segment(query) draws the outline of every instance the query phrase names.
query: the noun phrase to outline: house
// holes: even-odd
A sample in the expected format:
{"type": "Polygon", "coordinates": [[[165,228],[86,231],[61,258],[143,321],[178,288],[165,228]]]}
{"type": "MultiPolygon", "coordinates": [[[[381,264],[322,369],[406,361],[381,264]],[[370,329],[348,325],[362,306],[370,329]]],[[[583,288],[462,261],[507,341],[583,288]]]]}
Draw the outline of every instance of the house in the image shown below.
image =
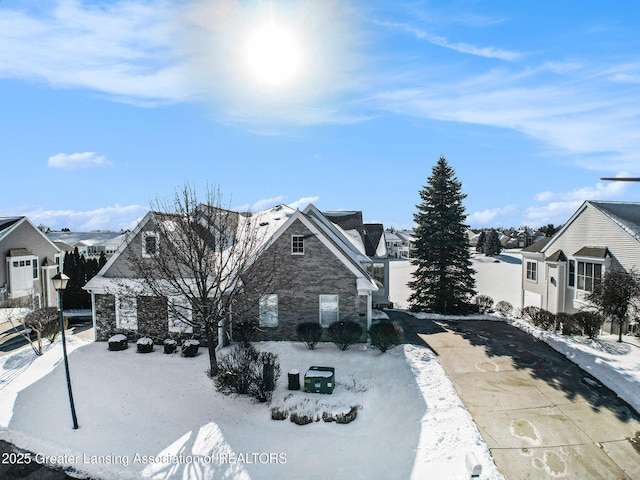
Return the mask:
{"type": "Polygon", "coordinates": [[[46,236],[55,243],[61,250],[73,252],[76,247],[80,255],[84,255],[85,259],[99,258],[103,252],[107,259],[113,255],[124,240],[127,232],[113,232],[107,231],[85,232],[49,231],[46,236]]]}
{"type": "Polygon", "coordinates": [[[60,271],[60,266],[62,262],[62,251],[24,216],[18,217],[0,217],[0,301],[9,301],[22,303],[34,308],[49,306],[57,306],[58,297],[50,278],[60,271]]]}
{"type": "MultiPolygon", "coordinates": [[[[561,229],[551,238],[546,238],[525,248],[521,252],[523,257],[522,276],[522,308],[531,305],[545,309],[554,313],[561,312],[574,313],[587,305],[585,298],[593,290],[594,282],[603,277],[608,268],[621,268],[628,271],[640,267],[640,203],[620,202],[585,201],[561,229]]],[[[616,326],[606,325],[609,330],[616,326]]]]}
{"type": "Polygon", "coordinates": [[[414,240],[414,232],[410,230],[386,230],[384,233],[389,258],[410,258],[411,251],[414,240]]]}
{"type": "MultiPolygon", "coordinates": [[[[311,204],[301,212],[281,204],[265,211],[254,213],[237,213],[234,222],[239,232],[241,226],[249,223],[257,226],[257,235],[263,243],[260,256],[278,258],[278,275],[287,276],[282,282],[274,282],[273,290],[266,292],[253,301],[243,315],[258,319],[261,339],[285,340],[295,338],[295,329],[299,323],[309,321],[318,322],[324,327],[337,320],[353,320],[359,322],[365,330],[372,322],[373,295],[379,288],[375,278],[375,260],[367,255],[367,244],[378,247],[382,237],[376,242],[380,228],[363,228],[360,216],[351,211],[340,216],[336,211],[326,215],[311,204]]],[[[131,337],[149,336],[160,340],[179,333],[201,337],[201,333],[173,317],[168,302],[184,302],[184,299],[151,297],[148,292],[121,289],[122,285],[141,282],[134,278],[126,252],[131,252],[140,257],[157,254],[163,233],[171,230],[157,228],[162,214],[149,211],[97,275],[84,288],[91,293],[96,340],[104,341],[116,333],[124,333],[131,337]]],[[[257,283],[260,274],[253,271],[241,272],[239,281],[257,283]]],[[[218,337],[222,339],[231,332],[227,329],[218,331],[218,337]]],[[[232,322],[243,320],[235,311],[232,322]]],[[[234,241],[243,241],[239,233],[234,241]]]]}

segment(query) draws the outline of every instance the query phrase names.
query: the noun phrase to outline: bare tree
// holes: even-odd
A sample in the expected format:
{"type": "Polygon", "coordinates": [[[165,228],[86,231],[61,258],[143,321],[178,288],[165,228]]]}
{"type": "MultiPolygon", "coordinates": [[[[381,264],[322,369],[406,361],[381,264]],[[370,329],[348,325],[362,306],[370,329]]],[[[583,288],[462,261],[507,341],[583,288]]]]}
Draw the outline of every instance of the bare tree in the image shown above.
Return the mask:
{"type": "Polygon", "coordinates": [[[55,307],[44,307],[24,313],[24,309],[14,309],[14,313],[9,315],[8,319],[14,329],[28,342],[35,354],[39,356],[43,355],[43,341],[46,337],[52,344],[60,330],[59,317],[59,310],[55,307]]]}
{"type": "Polygon", "coordinates": [[[593,305],[597,307],[599,312],[617,324],[619,328],[619,337],[618,341],[622,342],[623,327],[625,322],[628,318],[630,308],[637,302],[640,297],[640,278],[635,271],[627,271],[620,268],[612,268],[607,270],[602,280],[595,282],[594,288],[587,298],[593,305]]]}
{"type": "Polygon", "coordinates": [[[210,364],[209,376],[215,376],[218,371],[216,351],[219,327],[227,326],[230,315],[239,316],[257,306],[257,298],[269,290],[275,279],[278,262],[271,255],[264,255],[269,240],[252,214],[235,212],[223,207],[223,197],[218,187],[207,187],[205,203],[200,203],[193,188],[185,184],[170,201],[156,200],[152,206],[156,234],[143,238],[143,252],[130,246],[127,256],[134,277],[142,280],[143,288],[154,296],[166,298],[170,315],[206,334],[210,364]]]}

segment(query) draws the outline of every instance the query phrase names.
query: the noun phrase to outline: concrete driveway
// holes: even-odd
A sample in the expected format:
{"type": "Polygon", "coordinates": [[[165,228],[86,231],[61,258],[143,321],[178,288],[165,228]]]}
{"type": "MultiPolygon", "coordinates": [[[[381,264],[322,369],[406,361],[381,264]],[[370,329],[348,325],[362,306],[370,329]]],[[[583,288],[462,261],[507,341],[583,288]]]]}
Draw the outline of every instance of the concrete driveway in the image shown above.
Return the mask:
{"type": "Polygon", "coordinates": [[[404,324],[409,340],[418,338],[435,352],[488,445],[498,468],[505,477],[510,480],[559,478],[578,479],[640,479],[640,451],[635,450],[629,439],[640,436],[640,416],[597,380],[542,342],[503,322],[479,321],[447,321],[411,320],[393,313],[389,317],[404,324]]]}

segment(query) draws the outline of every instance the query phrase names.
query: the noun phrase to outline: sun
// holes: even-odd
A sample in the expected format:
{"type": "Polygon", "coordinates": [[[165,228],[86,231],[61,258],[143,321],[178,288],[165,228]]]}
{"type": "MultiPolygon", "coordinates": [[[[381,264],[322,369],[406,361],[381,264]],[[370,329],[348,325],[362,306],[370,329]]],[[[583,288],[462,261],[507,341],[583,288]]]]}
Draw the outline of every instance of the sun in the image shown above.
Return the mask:
{"type": "Polygon", "coordinates": [[[250,35],[246,45],[246,60],[251,77],[260,84],[270,87],[281,87],[290,85],[301,75],[303,64],[303,58],[301,45],[299,40],[291,31],[273,23],[269,23],[260,27],[250,35]]]}

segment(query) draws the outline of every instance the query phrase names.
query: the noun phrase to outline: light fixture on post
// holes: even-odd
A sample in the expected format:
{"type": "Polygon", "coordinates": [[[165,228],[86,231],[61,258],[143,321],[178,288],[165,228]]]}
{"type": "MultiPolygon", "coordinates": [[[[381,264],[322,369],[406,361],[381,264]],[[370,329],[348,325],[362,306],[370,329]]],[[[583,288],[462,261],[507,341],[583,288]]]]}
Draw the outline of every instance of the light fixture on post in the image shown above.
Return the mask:
{"type": "Polygon", "coordinates": [[[69,277],[63,273],[59,273],[54,276],[51,279],[54,288],[58,293],[58,299],[60,314],[60,325],[64,364],[69,398],[73,425],[73,429],[78,429],[78,425],[73,398],[72,390],[69,371],[66,344],[64,320],[63,312],[62,291],[66,289],[69,279],[69,277]]]}

